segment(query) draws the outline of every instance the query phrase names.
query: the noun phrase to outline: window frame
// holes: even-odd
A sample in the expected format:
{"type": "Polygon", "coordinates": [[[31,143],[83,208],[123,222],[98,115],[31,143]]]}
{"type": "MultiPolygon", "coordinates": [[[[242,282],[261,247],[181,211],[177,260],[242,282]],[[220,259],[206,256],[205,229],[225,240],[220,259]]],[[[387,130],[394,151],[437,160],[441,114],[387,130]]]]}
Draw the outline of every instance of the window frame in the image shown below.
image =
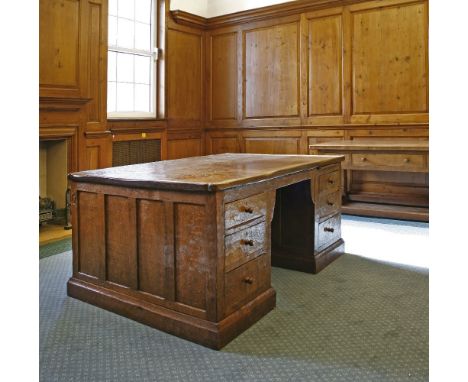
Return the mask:
{"type": "MultiPolygon", "coordinates": [[[[127,48],[111,45],[107,41],[107,53],[111,52],[138,55],[150,57],[152,66],[151,71],[151,81],[150,86],[151,88],[150,101],[153,112],[141,112],[137,111],[125,112],[118,111],[112,112],[107,111],[107,101],[106,104],[107,120],[132,119],[156,119],[158,114],[158,89],[158,84],[159,80],[158,75],[159,45],[159,24],[160,20],[158,14],[159,0],[151,0],[151,42],[150,40],[151,51],[149,55],[147,50],[145,51],[133,48],[127,48]]],[[[108,97],[108,89],[107,91],[106,97],[108,97]]],[[[108,85],[109,81],[110,80],[106,79],[108,85]]]]}

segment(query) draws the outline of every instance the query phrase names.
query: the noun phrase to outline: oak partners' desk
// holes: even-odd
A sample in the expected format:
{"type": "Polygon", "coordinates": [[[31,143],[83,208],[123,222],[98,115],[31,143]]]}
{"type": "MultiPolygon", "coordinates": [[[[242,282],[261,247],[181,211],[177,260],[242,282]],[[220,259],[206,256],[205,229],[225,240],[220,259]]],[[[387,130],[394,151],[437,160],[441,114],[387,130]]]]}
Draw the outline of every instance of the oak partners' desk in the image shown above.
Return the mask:
{"type": "Polygon", "coordinates": [[[275,307],[276,295],[271,285],[271,264],[314,273],[319,271],[343,252],[344,245],[340,232],[340,163],[343,157],[335,156],[238,154],[221,154],[88,171],[71,174],[73,241],[73,274],[67,285],[68,295],[211,348],[219,349],[275,307]]]}
{"type": "Polygon", "coordinates": [[[334,155],[344,155],[346,160],[342,163],[343,175],[343,199],[342,212],[351,214],[422,221],[429,221],[429,183],[428,179],[429,165],[429,148],[427,140],[412,140],[382,139],[374,138],[372,139],[340,140],[316,143],[309,145],[309,154],[334,155]],[[353,176],[354,172],[373,174],[386,174],[386,182],[380,181],[373,176],[367,187],[353,182],[353,176]],[[400,181],[401,174],[406,176],[400,181]]]}

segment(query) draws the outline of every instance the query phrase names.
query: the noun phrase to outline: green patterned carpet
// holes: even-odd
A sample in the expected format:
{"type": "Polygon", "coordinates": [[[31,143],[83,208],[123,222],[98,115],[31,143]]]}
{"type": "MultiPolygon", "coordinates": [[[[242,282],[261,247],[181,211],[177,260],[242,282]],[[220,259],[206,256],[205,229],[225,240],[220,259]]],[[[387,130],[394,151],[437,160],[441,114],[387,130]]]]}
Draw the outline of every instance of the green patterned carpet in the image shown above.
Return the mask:
{"type": "Polygon", "coordinates": [[[40,259],[41,259],[58,254],[68,251],[72,250],[72,241],[71,237],[70,237],[52,243],[39,246],[39,255],[40,259]]]}
{"type": "Polygon", "coordinates": [[[277,306],[274,310],[220,351],[211,350],[146,326],[66,296],[66,282],[71,273],[71,251],[40,260],[40,381],[113,381],[360,381],[428,381],[428,272],[401,268],[351,255],[342,256],[317,276],[273,267],[272,281],[277,293],[277,306]]]}

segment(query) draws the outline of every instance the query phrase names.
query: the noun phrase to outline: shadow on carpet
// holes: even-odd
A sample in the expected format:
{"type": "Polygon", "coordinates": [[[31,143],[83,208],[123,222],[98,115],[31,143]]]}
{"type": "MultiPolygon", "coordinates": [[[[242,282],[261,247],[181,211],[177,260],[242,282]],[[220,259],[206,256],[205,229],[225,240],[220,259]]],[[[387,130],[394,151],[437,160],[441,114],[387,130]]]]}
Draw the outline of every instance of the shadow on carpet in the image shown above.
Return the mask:
{"type": "Polygon", "coordinates": [[[279,268],[273,268],[272,283],[277,292],[277,307],[270,313],[220,351],[214,351],[154,329],[66,296],[66,282],[71,273],[71,252],[40,260],[40,374],[43,381],[242,381],[428,381],[428,275],[345,254],[316,276],[279,268]]]}

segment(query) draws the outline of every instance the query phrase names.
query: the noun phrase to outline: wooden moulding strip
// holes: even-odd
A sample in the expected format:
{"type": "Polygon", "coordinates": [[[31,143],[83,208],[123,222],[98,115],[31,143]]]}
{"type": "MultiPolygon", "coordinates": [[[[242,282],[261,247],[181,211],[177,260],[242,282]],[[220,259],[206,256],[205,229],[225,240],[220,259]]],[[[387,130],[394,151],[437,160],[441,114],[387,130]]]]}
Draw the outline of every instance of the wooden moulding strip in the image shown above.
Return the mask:
{"type": "Polygon", "coordinates": [[[291,1],[284,3],[236,12],[230,14],[207,18],[196,15],[180,10],[173,10],[169,12],[176,23],[189,26],[200,29],[213,29],[248,23],[307,12],[323,9],[343,6],[363,2],[368,0],[299,0],[293,2],[291,1]]]}

